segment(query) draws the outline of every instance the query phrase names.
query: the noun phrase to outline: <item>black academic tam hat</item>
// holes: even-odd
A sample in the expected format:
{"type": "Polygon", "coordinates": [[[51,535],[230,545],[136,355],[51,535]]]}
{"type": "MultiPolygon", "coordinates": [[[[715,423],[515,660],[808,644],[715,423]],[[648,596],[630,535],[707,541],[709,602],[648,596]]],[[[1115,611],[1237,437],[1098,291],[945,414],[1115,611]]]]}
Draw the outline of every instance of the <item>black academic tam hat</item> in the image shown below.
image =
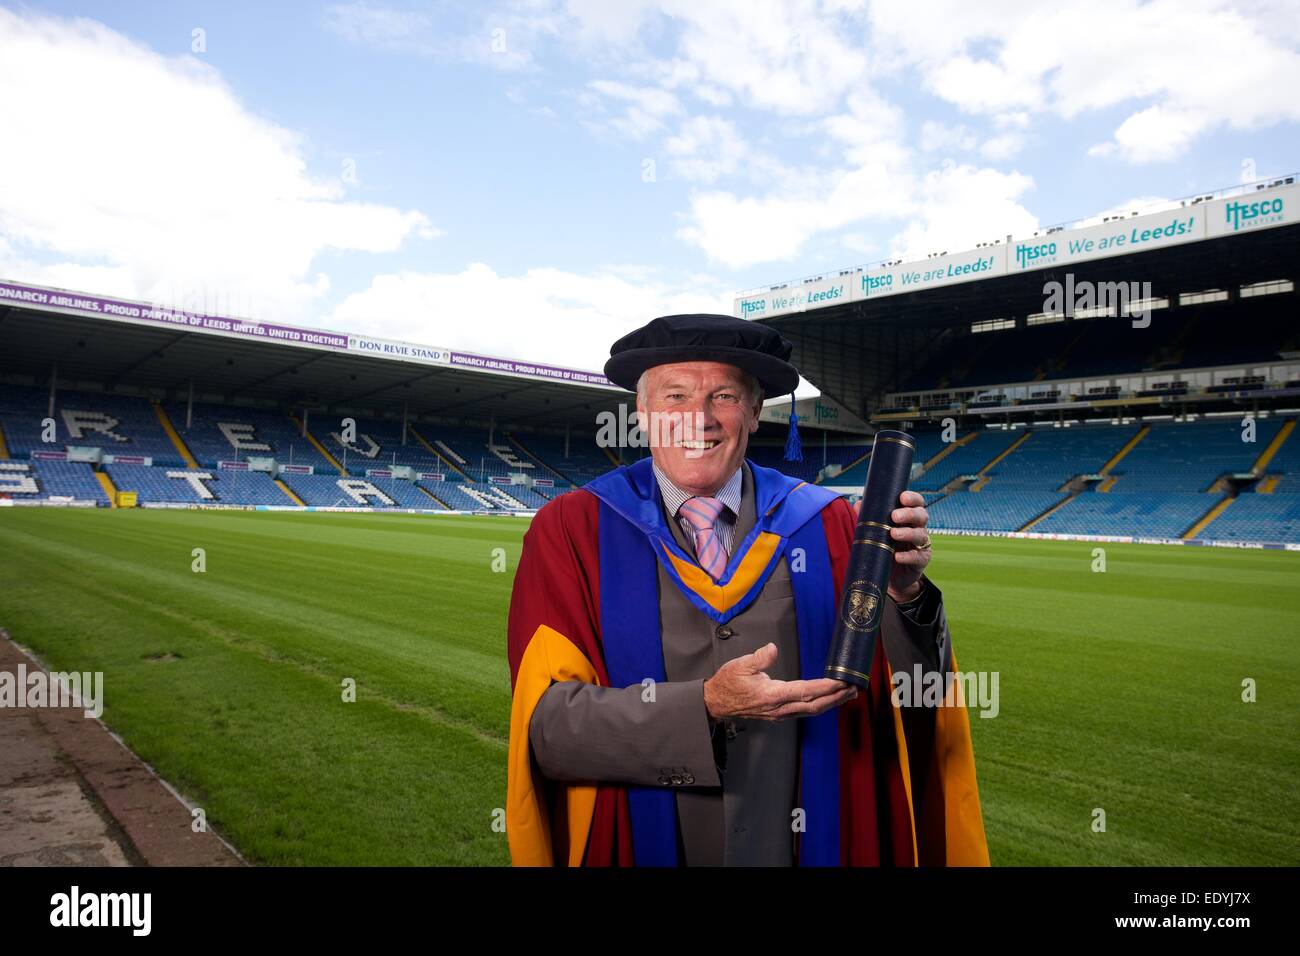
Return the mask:
{"type": "Polygon", "coordinates": [[[634,391],[640,375],[648,369],[659,365],[695,361],[711,361],[735,365],[755,376],[761,384],[765,398],[792,393],[800,380],[798,371],[788,360],[794,347],[776,329],[751,321],[720,314],[684,314],[659,317],[615,342],[604,368],[605,376],[619,386],[634,391]]]}

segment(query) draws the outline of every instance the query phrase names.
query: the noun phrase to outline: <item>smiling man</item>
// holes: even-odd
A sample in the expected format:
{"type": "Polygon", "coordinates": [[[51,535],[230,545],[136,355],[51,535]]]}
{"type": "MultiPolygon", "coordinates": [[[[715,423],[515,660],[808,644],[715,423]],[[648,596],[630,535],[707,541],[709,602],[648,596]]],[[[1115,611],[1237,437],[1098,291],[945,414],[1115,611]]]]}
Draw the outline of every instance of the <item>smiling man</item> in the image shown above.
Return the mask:
{"type": "Polygon", "coordinates": [[[512,596],[508,645],[513,694],[508,773],[507,834],[516,865],[980,865],[988,862],[965,709],[895,708],[889,690],[889,670],[949,672],[955,666],[941,595],[924,574],[931,552],[922,496],[905,491],[892,515],[895,556],[880,646],[866,693],[822,676],[854,528],[853,510],[836,494],[756,465],[744,457],[764,398],[792,392],[798,380],[789,343],[774,329],[728,316],[686,315],[659,318],[615,343],[604,372],[614,382],[636,392],[638,420],[650,437],[651,457],[609,473],[541,508],[526,536],[512,596]]]}

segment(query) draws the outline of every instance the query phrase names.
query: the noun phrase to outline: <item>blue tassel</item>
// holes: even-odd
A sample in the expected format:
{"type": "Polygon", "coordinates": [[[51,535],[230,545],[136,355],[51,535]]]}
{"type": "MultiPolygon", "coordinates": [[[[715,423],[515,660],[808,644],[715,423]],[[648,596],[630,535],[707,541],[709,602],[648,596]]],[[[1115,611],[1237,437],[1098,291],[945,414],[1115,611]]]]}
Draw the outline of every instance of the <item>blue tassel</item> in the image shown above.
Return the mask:
{"type": "Polygon", "coordinates": [[[791,413],[789,419],[789,431],[785,449],[784,460],[790,462],[801,462],[803,458],[801,448],[801,442],[797,425],[798,417],[795,413],[795,397],[792,392],[791,399],[791,413]]]}

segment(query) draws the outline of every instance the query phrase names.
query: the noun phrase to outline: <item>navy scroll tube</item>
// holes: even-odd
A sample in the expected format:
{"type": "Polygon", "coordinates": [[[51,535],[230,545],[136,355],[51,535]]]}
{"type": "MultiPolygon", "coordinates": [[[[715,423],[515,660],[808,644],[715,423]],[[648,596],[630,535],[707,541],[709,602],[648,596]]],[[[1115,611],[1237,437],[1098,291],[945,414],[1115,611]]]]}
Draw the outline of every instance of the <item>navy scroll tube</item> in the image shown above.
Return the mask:
{"type": "Polygon", "coordinates": [[[899,505],[899,497],[908,485],[915,447],[912,437],[901,431],[882,430],[876,434],[863,493],[860,513],[854,536],[825,674],[827,678],[837,679],[864,689],[867,685],[877,644],[894,554],[891,514],[899,505]]]}

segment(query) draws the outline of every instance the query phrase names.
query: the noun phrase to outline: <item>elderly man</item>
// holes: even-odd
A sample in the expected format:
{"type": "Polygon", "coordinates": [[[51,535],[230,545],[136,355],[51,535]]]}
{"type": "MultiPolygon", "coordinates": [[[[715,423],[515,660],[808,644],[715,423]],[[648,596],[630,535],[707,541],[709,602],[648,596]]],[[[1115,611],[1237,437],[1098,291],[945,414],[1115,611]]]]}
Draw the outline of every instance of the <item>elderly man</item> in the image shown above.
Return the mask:
{"type": "Polygon", "coordinates": [[[764,397],[792,392],[798,380],[789,343],[774,329],[728,316],[687,315],[659,318],[615,343],[605,370],[611,381],[637,391],[638,420],[650,436],[651,456],[560,497],[541,508],[525,538],[510,608],[509,649],[513,691],[506,826],[515,865],[976,865],[988,863],[966,713],[950,691],[943,707],[899,707],[890,699],[889,672],[956,670],[940,593],[924,574],[931,553],[923,499],[905,491],[892,516],[896,551],[879,646],[866,692],[822,676],[853,535],[854,513],[838,495],[745,460],[764,397]]]}

